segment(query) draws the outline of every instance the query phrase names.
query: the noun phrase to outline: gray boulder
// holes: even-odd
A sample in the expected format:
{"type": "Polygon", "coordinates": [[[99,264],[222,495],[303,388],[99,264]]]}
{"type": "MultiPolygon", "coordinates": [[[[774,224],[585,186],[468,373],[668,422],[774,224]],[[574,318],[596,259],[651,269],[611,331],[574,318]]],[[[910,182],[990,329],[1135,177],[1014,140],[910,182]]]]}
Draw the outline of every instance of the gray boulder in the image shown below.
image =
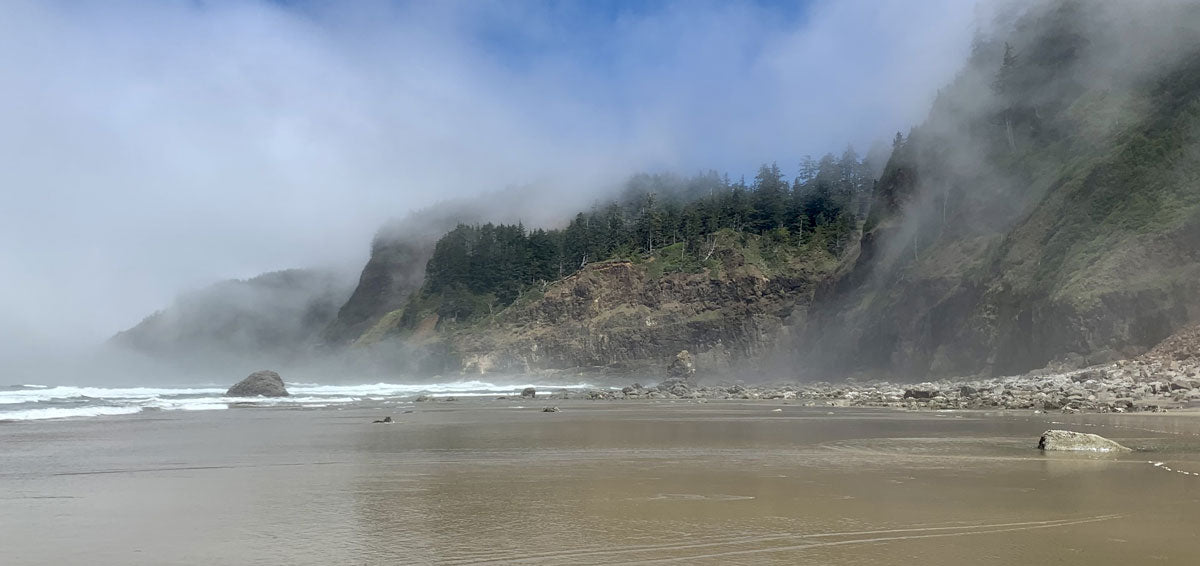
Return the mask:
{"type": "Polygon", "coordinates": [[[902,398],[909,399],[926,400],[931,399],[940,394],[938,389],[927,384],[922,384],[924,385],[911,388],[905,390],[902,398]]]}
{"type": "Polygon", "coordinates": [[[521,393],[521,398],[527,398],[531,399],[536,397],[536,389],[532,387],[528,387],[523,389],[521,393]]]}
{"type": "Polygon", "coordinates": [[[285,397],[289,395],[279,374],[268,369],[255,372],[236,384],[227,391],[226,396],[231,397],[253,397],[257,396],[270,397],[285,397]]]}
{"type": "Polygon", "coordinates": [[[695,375],[696,369],[691,354],[686,350],[681,350],[668,367],[668,372],[671,377],[689,380],[695,375]]]}
{"type": "Polygon", "coordinates": [[[1038,448],[1045,451],[1076,451],[1099,452],[1126,452],[1131,450],[1116,442],[1094,434],[1062,430],[1046,430],[1039,440],[1038,448]]]}
{"type": "Polygon", "coordinates": [[[663,393],[668,393],[680,397],[690,397],[693,392],[687,380],[683,378],[676,377],[672,377],[660,383],[656,386],[657,390],[663,393]]]}

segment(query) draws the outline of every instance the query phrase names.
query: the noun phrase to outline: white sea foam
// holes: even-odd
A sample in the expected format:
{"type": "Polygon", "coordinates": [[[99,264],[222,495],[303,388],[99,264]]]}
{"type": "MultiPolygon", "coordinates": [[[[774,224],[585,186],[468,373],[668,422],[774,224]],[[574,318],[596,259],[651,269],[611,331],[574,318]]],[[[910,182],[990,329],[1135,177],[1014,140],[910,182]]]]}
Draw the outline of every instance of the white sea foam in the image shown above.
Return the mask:
{"type": "Polygon", "coordinates": [[[294,395],[287,397],[222,397],[221,400],[227,403],[243,403],[247,404],[268,406],[283,405],[306,405],[316,403],[352,403],[360,400],[360,398],[352,397],[341,397],[299,396],[294,395]]]}
{"type": "Polygon", "coordinates": [[[133,414],[140,412],[143,408],[134,406],[119,407],[107,406],[93,406],[89,407],[63,408],[56,407],[5,412],[0,412],[0,421],[20,421],[71,418],[90,417],[113,415],[133,414]]]}
{"type": "Polygon", "coordinates": [[[149,399],[166,396],[216,394],[223,395],[226,389],[208,388],[152,388],[148,387],[118,388],[56,386],[51,387],[0,392],[0,404],[35,402],[82,398],[103,399],[149,399]]]}
{"type": "Polygon", "coordinates": [[[217,397],[200,397],[202,398],[165,399],[157,398],[137,403],[138,406],[163,410],[186,410],[190,411],[209,410],[219,410],[228,408],[229,403],[217,397]]]}
{"type": "Polygon", "coordinates": [[[179,406],[177,410],[194,411],[219,410],[228,409],[228,404],[222,403],[195,403],[193,404],[187,404],[179,406]]]}
{"type": "Polygon", "coordinates": [[[408,401],[419,395],[478,397],[519,394],[525,388],[532,387],[544,392],[565,389],[576,390],[592,387],[587,384],[498,384],[476,380],[419,384],[385,383],[350,385],[325,385],[313,383],[286,383],[292,396],[277,398],[251,397],[226,397],[226,389],[211,385],[179,388],[141,387],[112,388],[67,386],[23,385],[18,389],[0,391],[0,406],[13,406],[12,410],[0,411],[0,421],[53,419],[76,417],[92,417],[138,413],[142,409],[196,411],[223,410],[234,404],[273,407],[324,407],[349,404],[365,400],[389,403],[399,400],[408,401]]]}
{"type": "Polygon", "coordinates": [[[384,383],[353,385],[325,385],[302,383],[292,383],[287,385],[292,394],[372,396],[402,396],[422,394],[467,394],[472,393],[480,395],[517,393],[528,387],[550,390],[567,389],[583,389],[592,387],[588,384],[551,385],[537,384],[497,384],[475,380],[468,381],[420,384],[404,384],[384,383]]]}

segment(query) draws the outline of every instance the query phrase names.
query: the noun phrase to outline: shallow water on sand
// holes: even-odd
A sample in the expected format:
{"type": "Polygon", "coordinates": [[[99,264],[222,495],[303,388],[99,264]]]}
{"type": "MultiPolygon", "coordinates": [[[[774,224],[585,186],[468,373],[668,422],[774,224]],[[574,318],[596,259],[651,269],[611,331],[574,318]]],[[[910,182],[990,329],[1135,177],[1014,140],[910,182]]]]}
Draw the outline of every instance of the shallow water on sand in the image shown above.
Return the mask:
{"type": "Polygon", "coordinates": [[[95,420],[0,424],[0,564],[209,564],[213,563],[312,564],[617,564],[644,563],[713,564],[1200,564],[1200,415],[1055,415],[906,412],[805,408],[774,403],[667,403],[557,402],[563,412],[542,413],[542,402],[468,400],[456,403],[418,404],[390,425],[370,424],[380,409],[243,409],[209,412],[148,413],[95,420]],[[1039,453],[1033,446],[1045,428],[1069,428],[1102,434],[1141,450],[1113,457],[1039,453]]]}

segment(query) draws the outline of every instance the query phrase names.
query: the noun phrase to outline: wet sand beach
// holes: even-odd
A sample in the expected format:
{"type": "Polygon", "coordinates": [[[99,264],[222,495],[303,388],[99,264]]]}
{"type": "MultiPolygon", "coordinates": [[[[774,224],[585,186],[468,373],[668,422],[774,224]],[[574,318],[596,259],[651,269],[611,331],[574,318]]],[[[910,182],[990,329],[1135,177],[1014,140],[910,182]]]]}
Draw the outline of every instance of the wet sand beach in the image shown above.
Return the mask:
{"type": "Polygon", "coordinates": [[[800,407],[775,401],[688,403],[554,401],[563,411],[544,414],[545,401],[470,400],[395,408],[241,408],[222,411],[156,412],[82,420],[0,423],[0,564],[875,564],[1198,564],[1200,556],[1200,418],[1194,414],[1066,415],[1020,412],[928,412],[800,407]],[[1136,450],[1111,457],[1038,452],[1037,437],[1046,428],[1068,428],[1105,435],[1136,450]],[[389,414],[395,424],[371,424],[389,414]]]}

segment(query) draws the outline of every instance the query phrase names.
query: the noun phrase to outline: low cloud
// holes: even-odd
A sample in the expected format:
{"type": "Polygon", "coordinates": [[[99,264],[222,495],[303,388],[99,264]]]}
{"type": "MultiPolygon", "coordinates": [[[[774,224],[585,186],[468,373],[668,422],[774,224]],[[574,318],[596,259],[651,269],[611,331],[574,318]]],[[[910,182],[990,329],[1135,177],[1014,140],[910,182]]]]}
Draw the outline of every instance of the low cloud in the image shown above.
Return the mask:
{"type": "Polygon", "coordinates": [[[385,220],[437,202],[530,183],[553,190],[553,203],[495,203],[541,211],[578,207],[634,171],[716,169],[737,176],[773,159],[790,172],[801,155],[866,146],[921,121],[933,96],[965,60],[979,10],[962,1],[815,1],[803,9],[683,2],[609,10],[578,4],[475,3],[71,2],[17,0],[0,4],[0,65],[7,71],[0,95],[0,280],[6,282],[0,305],[0,366],[52,344],[94,344],[167,304],[178,292],[221,280],[302,265],[360,269],[372,235],[385,220]]]}

